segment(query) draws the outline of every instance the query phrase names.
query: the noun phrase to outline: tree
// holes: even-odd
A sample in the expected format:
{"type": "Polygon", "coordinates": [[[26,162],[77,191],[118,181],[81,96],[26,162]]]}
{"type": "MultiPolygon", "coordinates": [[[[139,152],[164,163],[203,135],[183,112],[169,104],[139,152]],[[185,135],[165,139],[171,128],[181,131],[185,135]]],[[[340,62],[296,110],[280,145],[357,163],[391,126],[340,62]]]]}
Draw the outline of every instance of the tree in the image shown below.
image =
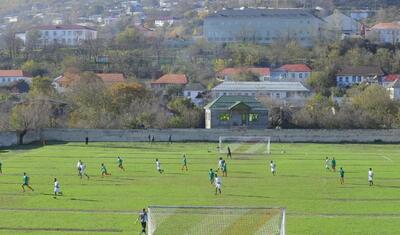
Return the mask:
{"type": "Polygon", "coordinates": [[[169,123],[170,127],[181,128],[192,128],[199,127],[201,118],[202,118],[202,111],[193,104],[189,99],[183,98],[178,97],[170,101],[167,105],[169,109],[174,115],[169,121],[169,123]]]}
{"type": "Polygon", "coordinates": [[[135,29],[127,27],[124,31],[118,34],[115,39],[115,42],[118,48],[125,49],[133,49],[137,47],[137,44],[141,42],[142,40],[142,35],[135,30],[135,29]]]}
{"type": "Polygon", "coordinates": [[[48,72],[42,65],[37,62],[33,60],[27,60],[21,67],[21,69],[29,74],[34,77],[39,76],[43,76],[47,74],[48,72]]]}
{"type": "Polygon", "coordinates": [[[28,130],[34,130],[46,127],[49,127],[51,119],[52,113],[52,109],[51,105],[47,100],[43,99],[29,99],[15,106],[12,110],[10,119],[11,125],[19,134],[19,144],[23,144],[23,139],[26,134],[28,130]]]}
{"type": "Polygon", "coordinates": [[[54,86],[52,85],[52,81],[50,78],[46,77],[34,77],[32,80],[32,84],[31,89],[32,87],[31,94],[35,96],[39,95],[43,96],[42,95],[49,97],[51,97],[55,95],[56,93],[54,86]]]}

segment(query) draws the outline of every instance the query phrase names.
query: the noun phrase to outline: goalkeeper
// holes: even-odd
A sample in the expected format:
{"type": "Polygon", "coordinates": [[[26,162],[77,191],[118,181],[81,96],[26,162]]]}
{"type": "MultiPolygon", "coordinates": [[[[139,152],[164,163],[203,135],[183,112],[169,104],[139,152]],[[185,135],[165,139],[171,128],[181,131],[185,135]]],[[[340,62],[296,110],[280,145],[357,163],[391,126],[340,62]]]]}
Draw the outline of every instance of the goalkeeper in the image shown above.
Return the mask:
{"type": "Polygon", "coordinates": [[[230,147],[228,145],[227,150],[227,158],[228,158],[232,159],[232,155],[230,147]]]}

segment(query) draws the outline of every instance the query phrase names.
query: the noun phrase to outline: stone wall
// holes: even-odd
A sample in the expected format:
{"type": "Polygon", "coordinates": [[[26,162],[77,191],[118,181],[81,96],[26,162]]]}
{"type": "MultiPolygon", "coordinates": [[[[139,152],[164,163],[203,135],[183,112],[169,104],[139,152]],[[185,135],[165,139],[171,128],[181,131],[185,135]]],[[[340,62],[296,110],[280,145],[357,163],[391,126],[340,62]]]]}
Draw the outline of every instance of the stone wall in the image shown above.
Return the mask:
{"type": "Polygon", "coordinates": [[[371,142],[400,143],[400,129],[380,130],[311,130],[295,129],[273,130],[269,129],[263,130],[218,129],[169,129],[123,130],[75,129],[43,129],[41,135],[47,140],[68,141],[83,141],[87,135],[90,141],[107,141],[112,142],[117,141],[148,141],[148,135],[155,136],[155,141],[167,141],[170,134],[174,141],[218,141],[219,136],[270,136],[272,142],[322,142],[330,143],[347,142],[366,143],[371,142]]]}
{"type": "MultiPolygon", "coordinates": [[[[171,134],[173,141],[208,141],[217,142],[220,136],[270,136],[272,142],[299,142],[322,143],[341,143],[345,142],[354,143],[400,143],[400,129],[380,130],[304,130],[300,129],[282,130],[273,130],[269,129],[263,130],[218,129],[163,129],[127,130],[112,130],[90,129],[44,129],[40,131],[34,131],[28,132],[24,138],[24,143],[29,143],[42,140],[51,141],[78,142],[83,142],[86,136],[89,137],[89,141],[104,142],[133,142],[148,141],[148,135],[155,136],[155,141],[167,141],[171,134]]],[[[14,132],[0,132],[0,147],[14,145],[18,143],[18,135],[14,132]]]]}

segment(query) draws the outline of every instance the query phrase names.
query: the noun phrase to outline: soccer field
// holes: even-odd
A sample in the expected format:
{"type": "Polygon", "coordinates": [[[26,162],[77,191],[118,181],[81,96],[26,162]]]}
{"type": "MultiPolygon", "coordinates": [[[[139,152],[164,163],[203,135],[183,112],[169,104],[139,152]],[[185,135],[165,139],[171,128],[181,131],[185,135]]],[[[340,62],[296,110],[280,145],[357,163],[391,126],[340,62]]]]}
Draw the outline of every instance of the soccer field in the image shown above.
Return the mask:
{"type": "Polygon", "coordinates": [[[0,160],[3,164],[3,175],[0,175],[0,234],[139,234],[141,225],[135,223],[139,210],[150,205],[234,206],[286,207],[286,224],[287,234],[400,234],[400,148],[396,145],[309,144],[271,144],[271,154],[268,158],[250,156],[238,159],[228,160],[228,177],[223,178],[222,195],[214,196],[214,187],[210,185],[207,174],[210,168],[216,169],[219,155],[216,148],[217,143],[153,143],[90,143],[87,147],[82,143],[69,143],[48,145],[43,147],[34,145],[0,150],[0,160]],[[324,169],[324,160],[326,156],[335,157],[337,161],[337,168],[343,167],[345,171],[345,185],[340,185],[338,172],[329,172],[324,169]],[[90,180],[81,179],[77,176],[76,163],[80,159],[87,164],[87,173],[91,176],[90,180]],[[22,175],[26,171],[30,177],[30,182],[35,191],[21,192],[22,175]],[[64,196],[53,199],[53,178],[58,177],[64,196]],[[372,167],[375,173],[375,186],[369,188],[367,180],[368,167],[372,167]],[[181,172],[182,153],[187,153],[189,172],[181,172]],[[100,165],[103,161],[112,175],[104,178],[100,177],[100,165]],[[274,160],[277,165],[277,175],[272,177],[269,167],[269,160],[274,160]],[[122,156],[124,160],[125,172],[117,168],[116,156],[122,156]],[[161,165],[165,172],[161,175],[156,171],[155,158],[160,159],[161,165]]]}

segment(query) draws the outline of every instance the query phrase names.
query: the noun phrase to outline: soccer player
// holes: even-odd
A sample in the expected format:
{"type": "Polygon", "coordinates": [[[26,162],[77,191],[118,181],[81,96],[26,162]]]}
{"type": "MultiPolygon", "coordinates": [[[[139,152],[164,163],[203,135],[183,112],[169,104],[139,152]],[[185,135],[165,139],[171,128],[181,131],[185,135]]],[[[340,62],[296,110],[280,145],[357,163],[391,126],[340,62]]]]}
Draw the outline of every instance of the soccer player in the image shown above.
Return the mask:
{"type": "Polygon", "coordinates": [[[54,179],[54,195],[55,197],[59,195],[62,195],[61,188],[60,190],[60,185],[57,179],[55,177],[54,179]]]}
{"type": "Polygon", "coordinates": [[[340,175],[340,180],[341,184],[344,184],[344,175],[345,173],[342,167],[341,166],[339,171],[340,175]]]}
{"type": "Polygon", "coordinates": [[[330,171],[329,164],[330,166],[330,162],[329,157],[326,157],[325,164],[325,169],[330,171]]]}
{"type": "Polygon", "coordinates": [[[182,161],[182,166],[181,170],[184,171],[182,170],[186,169],[186,171],[188,171],[187,162],[186,156],[184,153],[182,161]]]}
{"type": "Polygon", "coordinates": [[[148,220],[148,216],[145,208],[143,208],[142,212],[140,212],[138,219],[139,220],[140,220],[142,228],[142,230],[140,234],[146,234],[146,228],[148,220]]]}
{"type": "Polygon", "coordinates": [[[148,141],[150,144],[151,140],[151,135],[149,133],[148,137],[148,141]]]}
{"type": "Polygon", "coordinates": [[[82,162],[80,159],[77,164],[78,177],[79,176],[81,176],[80,171],[81,173],[81,168],[82,162]]]}
{"type": "Polygon", "coordinates": [[[333,171],[336,172],[336,161],[334,157],[331,162],[331,166],[333,171]]]}
{"type": "Polygon", "coordinates": [[[156,168],[159,173],[161,174],[165,171],[162,169],[161,168],[160,162],[157,157],[156,162],[156,168]]]}
{"type": "Polygon", "coordinates": [[[271,159],[270,164],[271,172],[273,175],[274,176],[275,176],[276,170],[276,165],[271,159]]]}
{"type": "Polygon", "coordinates": [[[87,146],[89,142],[89,138],[87,136],[85,139],[85,143],[87,146]]]}
{"type": "Polygon", "coordinates": [[[88,181],[90,177],[87,175],[85,171],[86,171],[86,164],[82,162],[81,161],[80,170],[80,177],[82,180],[83,175],[87,177],[88,181]]]}
{"type": "Polygon", "coordinates": [[[232,160],[232,155],[230,147],[228,145],[227,150],[227,158],[231,158],[232,160]]]}
{"type": "Polygon", "coordinates": [[[0,160],[0,174],[4,173],[2,171],[2,162],[0,160]]]}
{"type": "Polygon", "coordinates": [[[221,170],[222,172],[222,168],[225,162],[226,161],[222,159],[224,158],[220,157],[218,162],[218,166],[217,171],[221,170]]]}
{"type": "Polygon", "coordinates": [[[110,175],[112,174],[108,173],[106,168],[103,162],[101,165],[101,173],[102,177],[109,175],[110,175]]]}
{"type": "Polygon", "coordinates": [[[25,186],[29,188],[30,189],[32,190],[30,191],[34,191],[34,190],[29,184],[29,177],[24,171],[23,176],[23,181],[22,188],[24,193],[25,191],[25,186]]]}
{"type": "Polygon", "coordinates": [[[123,166],[123,161],[118,155],[117,159],[118,167],[124,171],[125,171],[125,170],[123,166]]]}
{"type": "Polygon", "coordinates": [[[153,134],[151,141],[153,144],[155,142],[155,138],[153,134]]]}
{"type": "Polygon", "coordinates": [[[374,173],[372,169],[373,168],[369,168],[368,174],[368,178],[369,186],[373,186],[373,181],[374,173]]]}
{"type": "Polygon", "coordinates": [[[169,135],[169,139],[168,140],[169,144],[172,144],[172,135],[169,135]]]}
{"type": "Polygon", "coordinates": [[[220,195],[222,192],[222,181],[221,177],[216,174],[215,175],[215,184],[216,188],[215,191],[215,195],[217,195],[218,191],[220,195]]]}
{"type": "Polygon", "coordinates": [[[215,179],[215,173],[212,168],[211,170],[210,168],[209,174],[208,172],[209,179],[211,184],[213,184],[215,179]]]}
{"type": "Polygon", "coordinates": [[[221,176],[225,177],[223,176],[227,177],[227,164],[224,160],[222,167],[222,173],[223,175],[221,176]]]}

